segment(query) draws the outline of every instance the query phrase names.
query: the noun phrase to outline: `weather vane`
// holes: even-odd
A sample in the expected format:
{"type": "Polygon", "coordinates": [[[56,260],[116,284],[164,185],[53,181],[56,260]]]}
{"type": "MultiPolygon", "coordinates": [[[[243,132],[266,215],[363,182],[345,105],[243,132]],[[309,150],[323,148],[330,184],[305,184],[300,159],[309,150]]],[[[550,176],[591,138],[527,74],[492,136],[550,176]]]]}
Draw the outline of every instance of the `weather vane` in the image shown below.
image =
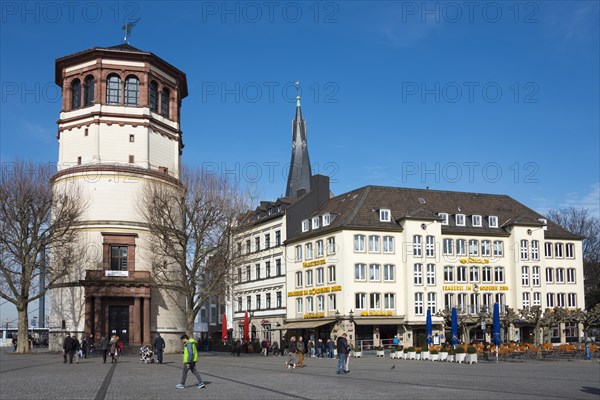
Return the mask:
{"type": "Polygon", "coordinates": [[[300,81],[296,81],[295,83],[297,94],[296,98],[297,102],[297,106],[300,106],[300,81]]]}
{"type": "Polygon", "coordinates": [[[125,43],[128,43],[128,39],[131,34],[133,27],[139,22],[140,18],[139,16],[135,21],[129,21],[125,22],[121,29],[124,31],[124,39],[123,39],[125,43]]]}

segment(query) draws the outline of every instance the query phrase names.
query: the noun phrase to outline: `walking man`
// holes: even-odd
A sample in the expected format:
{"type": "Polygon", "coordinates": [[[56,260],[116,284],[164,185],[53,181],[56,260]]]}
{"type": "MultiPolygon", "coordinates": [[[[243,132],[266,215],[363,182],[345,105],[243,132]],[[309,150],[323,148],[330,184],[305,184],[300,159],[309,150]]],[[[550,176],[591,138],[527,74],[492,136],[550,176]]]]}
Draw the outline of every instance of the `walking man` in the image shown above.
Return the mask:
{"type": "Polygon", "coordinates": [[[165,347],[165,342],[163,338],[161,336],[158,332],[153,345],[154,346],[157,356],[158,363],[161,364],[163,363],[163,355],[165,347]]]}
{"type": "Polygon", "coordinates": [[[107,336],[101,338],[100,348],[102,352],[103,359],[103,363],[106,363],[108,351],[109,351],[110,344],[110,340],[107,336]]]}
{"type": "Polygon", "coordinates": [[[298,340],[296,344],[296,351],[298,355],[299,359],[298,363],[298,367],[302,368],[303,366],[305,350],[305,347],[302,336],[299,336],[298,340]]]}
{"type": "Polygon", "coordinates": [[[196,369],[196,364],[198,360],[198,352],[195,340],[188,337],[189,336],[185,334],[181,336],[184,348],[183,349],[183,363],[182,376],[180,384],[176,385],[176,388],[182,389],[185,388],[185,383],[187,376],[188,371],[191,371],[198,380],[197,388],[204,388],[205,384],[202,379],[199,373],[196,369]]]}
{"type": "Polygon", "coordinates": [[[337,345],[338,361],[336,369],[336,374],[345,374],[344,369],[348,353],[347,334],[345,333],[337,339],[337,345]]]}
{"type": "Polygon", "coordinates": [[[67,333],[65,339],[64,337],[63,346],[63,353],[64,363],[67,363],[67,358],[69,362],[71,364],[72,364],[74,355],[75,355],[76,344],[72,337],[71,337],[69,333],[67,333]]]}

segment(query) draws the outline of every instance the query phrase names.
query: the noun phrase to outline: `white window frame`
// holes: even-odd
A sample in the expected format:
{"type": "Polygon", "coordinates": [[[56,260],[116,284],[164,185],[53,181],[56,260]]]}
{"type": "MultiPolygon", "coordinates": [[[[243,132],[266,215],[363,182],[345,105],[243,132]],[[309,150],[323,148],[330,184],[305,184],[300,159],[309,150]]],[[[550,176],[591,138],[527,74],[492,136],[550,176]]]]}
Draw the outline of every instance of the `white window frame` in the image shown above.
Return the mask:
{"type": "Polygon", "coordinates": [[[325,310],[325,299],[323,295],[318,295],[317,298],[317,312],[324,312],[325,310]]]}
{"type": "Polygon", "coordinates": [[[320,228],[320,217],[317,216],[312,218],[312,229],[316,229],[320,228]]]}
{"type": "Polygon", "coordinates": [[[298,261],[302,261],[302,247],[301,245],[297,245],[296,247],[295,245],[295,260],[298,261]]]}
{"type": "Polygon", "coordinates": [[[296,288],[300,288],[303,287],[303,275],[302,271],[297,271],[295,275],[296,275],[295,284],[296,282],[296,288]]]}
{"type": "Polygon", "coordinates": [[[384,282],[391,282],[395,281],[395,265],[391,264],[384,264],[383,267],[383,276],[384,282]]]}
{"type": "Polygon", "coordinates": [[[318,285],[322,285],[324,284],[325,276],[325,272],[324,267],[320,267],[316,269],[316,284],[318,285]]]}
{"type": "Polygon", "coordinates": [[[427,235],[429,236],[426,236],[426,243],[425,247],[426,257],[434,257],[435,255],[435,237],[431,235],[427,235]]]}
{"type": "Polygon", "coordinates": [[[323,240],[317,240],[316,243],[316,257],[323,257],[324,253],[324,249],[323,240]]]}
{"type": "Polygon", "coordinates": [[[375,293],[370,293],[369,298],[369,309],[374,310],[381,310],[382,306],[381,298],[381,294],[379,293],[373,292],[375,293]]]}
{"type": "Polygon", "coordinates": [[[528,292],[523,292],[522,295],[522,308],[527,309],[530,307],[530,293],[528,292]]]}
{"type": "Polygon", "coordinates": [[[544,245],[545,253],[545,257],[548,258],[552,258],[553,250],[553,243],[551,242],[545,242],[544,245]]]}
{"type": "Polygon", "coordinates": [[[394,253],[394,237],[392,236],[384,236],[383,239],[383,253],[394,253]]]}
{"type": "Polygon", "coordinates": [[[479,256],[479,241],[475,239],[470,239],[468,243],[469,243],[469,256],[471,257],[475,257],[479,256]]]}
{"type": "Polygon", "coordinates": [[[468,271],[466,266],[461,265],[456,267],[456,282],[459,283],[466,283],[467,281],[468,276],[467,275],[468,271]]]}
{"type": "Polygon", "coordinates": [[[380,253],[381,247],[380,240],[380,236],[376,235],[369,235],[369,253],[380,253]]]}
{"type": "Polygon", "coordinates": [[[422,257],[422,236],[420,235],[414,235],[413,238],[413,256],[416,257],[422,257]]]}
{"type": "Polygon", "coordinates": [[[296,313],[299,314],[303,314],[304,312],[303,303],[303,299],[301,298],[297,298],[296,301],[296,313]]]}
{"type": "Polygon", "coordinates": [[[475,227],[482,227],[482,216],[480,215],[472,215],[472,226],[475,227]]]}
{"type": "Polygon", "coordinates": [[[428,292],[427,297],[427,307],[431,312],[432,315],[436,313],[437,311],[437,294],[434,292],[428,292]]]}
{"type": "Polygon", "coordinates": [[[356,263],[355,266],[355,270],[354,277],[355,281],[366,281],[366,269],[367,265],[363,263],[356,263]]]}
{"type": "Polygon", "coordinates": [[[313,286],[314,282],[313,271],[314,270],[310,269],[306,271],[306,282],[305,286],[313,286]]]}
{"type": "Polygon", "coordinates": [[[499,240],[495,240],[493,243],[493,253],[494,257],[503,257],[503,241],[499,240]]]}
{"type": "Polygon", "coordinates": [[[561,284],[565,282],[565,272],[564,268],[556,268],[556,283],[557,283],[561,284]]]}
{"type": "Polygon", "coordinates": [[[327,213],[322,215],[322,226],[324,227],[330,225],[331,221],[331,214],[329,213],[327,213]]]}
{"type": "Polygon", "coordinates": [[[494,282],[497,283],[504,283],[505,281],[505,271],[504,267],[498,266],[496,267],[494,267],[494,282]]]}
{"type": "Polygon", "coordinates": [[[354,235],[354,252],[362,253],[366,252],[366,239],[365,235],[354,235]]]}
{"type": "Polygon", "coordinates": [[[301,224],[302,224],[302,232],[306,232],[309,231],[310,227],[310,223],[308,219],[304,219],[306,220],[303,220],[301,224]]]}
{"type": "Polygon", "coordinates": [[[454,253],[454,240],[452,239],[443,239],[443,254],[446,255],[453,255],[454,253]]]}
{"type": "Polygon", "coordinates": [[[554,308],[556,303],[555,302],[555,294],[553,293],[547,293],[546,296],[546,307],[549,308],[554,308]]]}
{"type": "Polygon", "coordinates": [[[576,293],[568,293],[567,296],[567,307],[570,308],[577,308],[577,297],[576,293]]]}
{"type": "Polygon", "coordinates": [[[566,243],[565,248],[565,255],[567,259],[573,259],[575,258],[575,254],[574,245],[573,243],[566,243]]]}
{"type": "Polygon", "coordinates": [[[465,214],[455,214],[455,222],[456,226],[464,226],[466,225],[465,220],[465,214]]]}
{"type": "Polygon", "coordinates": [[[567,272],[567,283],[574,284],[572,283],[576,283],[576,269],[574,268],[568,268],[566,272],[567,272]]]}
{"type": "Polygon", "coordinates": [[[533,293],[532,304],[534,306],[541,306],[541,293],[539,292],[535,292],[533,293]]]}
{"type": "Polygon", "coordinates": [[[415,309],[415,314],[418,315],[422,315],[424,314],[423,309],[424,309],[423,304],[423,294],[422,292],[419,292],[415,293],[415,299],[414,303],[415,309]]]}
{"type": "Polygon", "coordinates": [[[436,265],[434,264],[427,264],[426,269],[426,284],[429,286],[434,286],[436,283],[436,265]]]}
{"type": "Polygon", "coordinates": [[[336,281],[336,266],[334,265],[329,265],[328,268],[328,283],[331,283],[336,281]]]}
{"type": "Polygon", "coordinates": [[[441,218],[442,218],[441,224],[446,226],[449,225],[449,214],[447,213],[441,212],[437,215],[441,218]]]}
{"type": "Polygon", "coordinates": [[[472,283],[478,283],[480,282],[479,277],[479,267],[475,266],[470,266],[469,269],[469,282],[472,283]]]}
{"type": "Polygon", "coordinates": [[[337,309],[336,299],[336,295],[334,294],[329,294],[328,297],[328,310],[331,311],[336,311],[337,309]]]}
{"type": "Polygon", "coordinates": [[[498,228],[498,217],[496,216],[488,216],[488,226],[491,228],[498,228]]]}
{"type": "Polygon", "coordinates": [[[391,213],[390,209],[380,209],[379,212],[380,221],[383,222],[390,222],[391,220],[391,213]]]}
{"type": "Polygon", "coordinates": [[[492,277],[493,274],[491,266],[483,266],[481,270],[481,282],[484,283],[491,283],[493,282],[492,277]]]}
{"type": "Polygon", "coordinates": [[[556,297],[557,303],[557,307],[565,308],[565,294],[563,293],[558,293],[556,297]]]}
{"type": "Polygon", "coordinates": [[[540,272],[540,267],[538,266],[532,266],[531,272],[531,276],[532,286],[538,287],[541,285],[540,272]]]}
{"type": "Polygon", "coordinates": [[[374,282],[380,282],[381,280],[381,265],[379,264],[370,264],[369,267],[369,281],[374,282]]]}
{"type": "Polygon", "coordinates": [[[535,261],[539,261],[539,241],[537,240],[532,240],[531,243],[531,260],[535,261]]]}
{"type": "Polygon", "coordinates": [[[306,243],[305,246],[305,256],[307,260],[309,260],[313,258],[313,247],[312,243],[306,243]]]}
{"type": "Polygon", "coordinates": [[[520,241],[520,260],[525,261],[529,259],[529,250],[528,241],[524,239],[520,241]]]}
{"type": "Polygon", "coordinates": [[[423,285],[423,264],[419,263],[415,263],[413,268],[414,284],[415,285],[419,285],[419,286],[423,285]]]}
{"type": "Polygon", "coordinates": [[[491,241],[489,240],[482,240],[481,243],[481,256],[484,257],[490,257],[491,255],[491,241]]]}
{"type": "Polygon", "coordinates": [[[554,272],[553,268],[548,267],[544,269],[546,270],[545,271],[546,283],[554,283],[554,279],[553,278],[554,272]]]}
{"type": "Polygon", "coordinates": [[[310,313],[314,312],[314,302],[313,297],[306,297],[306,310],[309,314],[310,313]]]}
{"type": "Polygon", "coordinates": [[[454,267],[452,266],[445,266],[444,269],[444,283],[453,283],[454,281],[454,267]]]}
{"type": "Polygon", "coordinates": [[[456,255],[459,256],[465,256],[467,253],[466,245],[467,243],[465,239],[457,239],[456,242],[456,255]]]}
{"type": "Polygon", "coordinates": [[[384,296],[384,309],[387,310],[394,310],[395,308],[395,293],[385,293],[384,296]]]}
{"type": "Polygon", "coordinates": [[[331,255],[335,254],[336,250],[335,245],[335,237],[331,237],[327,238],[327,255],[331,255]]]}
{"type": "Polygon", "coordinates": [[[529,287],[530,282],[529,277],[529,267],[527,266],[522,266],[521,269],[521,286],[525,287],[529,287]]]}
{"type": "Polygon", "coordinates": [[[355,296],[355,308],[358,310],[365,310],[367,305],[366,302],[366,293],[356,293],[355,296]]]}
{"type": "Polygon", "coordinates": [[[561,243],[555,243],[555,258],[563,259],[563,244],[561,243]]]}

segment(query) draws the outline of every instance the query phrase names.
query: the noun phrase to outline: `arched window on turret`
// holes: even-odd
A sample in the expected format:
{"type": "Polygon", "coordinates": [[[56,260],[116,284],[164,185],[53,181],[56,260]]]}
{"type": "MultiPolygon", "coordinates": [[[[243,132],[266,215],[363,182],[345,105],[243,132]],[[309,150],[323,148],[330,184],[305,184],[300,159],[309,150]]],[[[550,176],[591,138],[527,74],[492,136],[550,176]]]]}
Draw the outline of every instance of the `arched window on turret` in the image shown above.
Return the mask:
{"type": "Polygon", "coordinates": [[[76,79],[72,81],[71,86],[71,110],[73,110],[77,109],[81,107],[81,84],[79,79],[76,79]]]}
{"type": "Polygon", "coordinates": [[[164,88],[162,91],[161,100],[161,113],[164,117],[169,118],[169,102],[170,92],[168,88],[164,88]]]}
{"type": "Polygon", "coordinates": [[[158,85],[156,81],[151,81],[149,88],[149,100],[150,110],[154,112],[158,112],[158,85]]]}
{"type": "Polygon", "coordinates": [[[128,76],[125,81],[125,106],[139,106],[139,81],[137,77],[133,76],[128,76]]]}
{"type": "Polygon", "coordinates": [[[120,95],[121,87],[121,80],[119,76],[115,75],[110,75],[107,80],[107,97],[106,104],[120,104],[120,100],[121,94],[120,95]]]}
{"type": "Polygon", "coordinates": [[[88,75],[85,79],[84,84],[84,107],[92,106],[94,103],[94,78],[92,75],[88,75]]]}

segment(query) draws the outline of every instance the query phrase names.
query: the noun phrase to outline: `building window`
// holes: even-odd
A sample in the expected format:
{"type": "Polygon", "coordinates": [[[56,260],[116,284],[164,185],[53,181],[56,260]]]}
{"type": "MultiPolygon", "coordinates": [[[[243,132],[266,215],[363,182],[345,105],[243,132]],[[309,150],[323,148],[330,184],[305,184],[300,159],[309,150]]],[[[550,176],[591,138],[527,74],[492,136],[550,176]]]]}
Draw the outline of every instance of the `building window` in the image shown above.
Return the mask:
{"type": "Polygon", "coordinates": [[[379,282],[381,280],[380,271],[381,266],[378,264],[371,264],[369,267],[369,280],[371,281],[375,281],[379,282]]]}
{"type": "Polygon", "coordinates": [[[426,257],[434,257],[435,255],[435,237],[433,236],[426,236],[426,257]]]}
{"type": "Polygon", "coordinates": [[[556,283],[564,283],[564,268],[557,268],[556,271],[556,283]]]}
{"type": "Polygon", "coordinates": [[[416,293],[415,294],[415,314],[419,315],[423,315],[423,293],[418,292],[416,293]]]}
{"type": "Polygon", "coordinates": [[[255,251],[257,252],[261,250],[261,246],[260,237],[256,237],[255,240],[255,251]]]}
{"type": "Polygon", "coordinates": [[[151,81],[150,85],[149,86],[149,102],[150,110],[153,112],[158,112],[158,85],[156,81],[151,81]]]}
{"type": "Polygon", "coordinates": [[[482,282],[485,283],[491,283],[492,281],[492,268],[488,266],[484,266],[483,268],[482,266],[482,282]]]}
{"type": "Polygon", "coordinates": [[[422,264],[414,264],[414,284],[417,285],[421,285],[423,284],[422,275],[423,271],[422,266],[422,264]]]}
{"type": "Polygon", "coordinates": [[[298,287],[298,288],[303,286],[302,281],[302,272],[300,271],[298,272],[296,272],[296,287],[298,287]]]}
{"type": "Polygon", "coordinates": [[[472,226],[475,227],[482,227],[482,219],[481,215],[472,215],[472,226]]]}
{"type": "Polygon", "coordinates": [[[441,223],[443,225],[447,225],[449,224],[448,213],[439,212],[438,215],[441,219],[442,220],[441,223]]]}
{"type": "Polygon", "coordinates": [[[334,294],[329,294],[328,297],[328,302],[329,306],[328,309],[329,311],[333,311],[337,309],[336,302],[336,295],[334,294]]]}
{"type": "Polygon", "coordinates": [[[323,240],[318,240],[316,243],[316,256],[319,257],[323,257],[324,253],[324,249],[323,240]]]}
{"type": "Polygon", "coordinates": [[[330,265],[329,267],[328,265],[328,282],[331,283],[336,281],[336,268],[334,265],[330,265]]]}
{"type": "Polygon", "coordinates": [[[555,258],[563,258],[563,244],[561,243],[556,243],[555,246],[555,258]]]}
{"type": "Polygon", "coordinates": [[[71,84],[71,109],[73,110],[77,109],[81,107],[81,83],[79,79],[75,79],[71,84]]]}
{"type": "Polygon", "coordinates": [[[355,296],[355,308],[358,309],[366,309],[366,294],[364,293],[356,293],[355,296]]]}
{"type": "Polygon", "coordinates": [[[306,271],[306,286],[312,286],[313,284],[313,270],[310,270],[306,271]]]}
{"type": "Polygon", "coordinates": [[[282,292],[276,292],[276,306],[277,308],[281,308],[282,306],[282,292]]]}
{"type": "Polygon", "coordinates": [[[261,274],[260,263],[256,263],[258,264],[255,264],[255,276],[257,280],[260,279],[261,279],[261,274]]]}
{"type": "Polygon", "coordinates": [[[547,296],[546,302],[547,302],[546,306],[547,308],[551,308],[555,307],[555,298],[554,293],[547,293],[546,298],[547,296]]]}
{"type": "Polygon", "coordinates": [[[84,84],[84,107],[92,106],[94,103],[94,78],[92,75],[88,75],[85,79],[84,84]]]}
{"type": "Polygon", "coordinates": [[[453,239],[444,239],[443,242],[443,254],[446,255],[453,255],[453,246],[454,242],[453,239]]]}
{"type": "Polygon", "coordinates": [[[238,297],[237,302],[237,311],[242,311],[242,297],[238,297]]]}
{"type": "Polygon", "coordinates": [[[261,309],[261,296],[262,295],[258,294],[256,296],[256,309],[259,310],[261,309]]]}
{"type": "Polygon", "coordinates": [[[395,266],[390,264],[386,264],[383,268],[384,281],[388,281],[387,282],[396,280],[395,279],[395,275],[394,270],[395,270],[395,266]]]}
{"type": "Polygon", "coordinates": [[[572,259],[575,257],[574,254],[574,244],[572,243],[567,243],[565,247],[566,249],[566,258],[572,259]]]}
{"type": "Polygon", "coordinates": [[[319,295],[318,297],[317,295],[317,312],[322,312],[325,310],[324,297],[323,295],[319,295]]]}
{"type": "Polygon", "coordinates": [[[482,240],[481,245],[481,256],[484,257],[490,257],[491,255],[491,242],[488,240],[482,240]]]}
{"type": "Polygon", "coordinates": [[[551,258],[552,256],[553,243],[547,242],[544,244],[545,256],[547,258],[551,258]]]}
{"type": "Polygon", "coordinates": [[[306,298],[307,308],[307,312],[314,312],[314,308],[313,299],[312,297],[308,297],[306,298]]]}
{"type": "Polygon", "coordinates": [[[359,280],[362,281],[366,280],[366,265],[364,264],[355,264],[355,280],[359,280]]]}
{"type": "Polygon", "coordinates": [[[493,307],[493,294],[491,293],[485,293],[483,294],[482,295],[482,306],[485,312],[486,311],[491,311],[493,307]]]}
{"type": "Polygon", "coordinates": [[[428,308],[433,316],[437,311],[437,303],[436,299],[437,297],[435,292],[428,292],[427,299],[428,297],[428,308]]]}
{"type": "Polygon", "coordinates": [[[494,275],[495,273],[494,279],[495,283],[504,283],[504,268],[502,267],[495,267],[494,270],[494,275]]]}
{"type": "Polygon", "coordinates": [[[282,274],[282,268],[281,261],[280,259],[276,259],[275,262],[276,266],[276,270],[275,272],[277,276],[281,276],[282,274]]]}
{"type": "Polygon", "coordinates": [[[501,241],[495,241],[493,242],[494,246],[494,257],[503,257],[503,242],[501,241]]]}
{"type": "Polygon", "coordinates": [[[576,271],[574,268],[570,268],[568,269],[567,270],[567,283],[575,283],[575,277],[576,271]]]}
{"type": "Polygon", "coordinates": [[[309,229],[309,221],[308,219],[306,219],[301,222],[302,227],[302,232],[307,232],[309,229]]]}
{"type": "Polygon", "coordinates": [[[532,240],[531,245],[531,259],[535,261],[539,260],[539,241],[535,240],[532,240]]]}
{"type": "Polygon", "coordinates": [[[541,306],[541,293],[539,292],[534,292],[533,295],[533,301],[532,305],[535,306],[541,306]]]}
{"type": "Polygon", "coordinates": [[[248,264],[248,266],[246,266],[246,281],[249,282],[251,281],[251,268],[248,264]]]}
{"type": "Polygon", "coordinates": [[[565,294],[563,293],[558,293],[557,296],[557,307],[565,308],[565,294]]]}
{"type": "Polygon", "coordinates": [[[162,91],[161,100],[161,115],[165,117],[165,118],[169,118],[169,110],[170,92],[168,88],[164,88],[162,91]]]}
{"type": "Polygon", "coordinates": [[[354,235],[354,251],[357,252],[365,252],[365,236],[363,235],[354,235]]]}
{"type": "Polygon", "coordinates": [[[465,226],[465,215],[463,214],[456,214],[455,217],[455,222],[456,226],[465,226]]]}
{"type": "Polygon", "coordinates": [[[77,165],[81,165],[82,163],[82,158],[83,157],[79,156],[77,158],[77,165]]]}
{"type": "Polygon", "coordinates": [[[375,235],[371,235],[373,236],[369,236],[369,252],[374,253],[379,253],[380,251],[380,237],[375,235]]]}
{"type": "Polygon", "coordinates": [[[393,293],[385,293],[384,296],[384,309],[388,310],[392,310],[395,309],[395,294],[393,293]]]}
{"type": "Polygon", "coordinates": [[[139,80],[134,76],[128,76],[125,81],[125,106],[137,106],[139,103],[139,80]]]}
{"type": "Polygon", "coordinates": [[[131,164],[135,163],[135,156],[133,155],[129,155],[129,163],[131,164]]]}
{"type": "Polygon", "coordinates": [[[468,303],[467,298],[468,300],[468,295],[464,293],[459,293],[457,296],[457,302],[456,307],[457,305],[457,311],[460,313],[464,313],[468,311],[467,309],[468,307],[468,303]]]}
{"type": "Polygon", "coordinates": [[[532,285],[535,286],[539,286],[541,285],[540,272],[540,267],[538,266],[533,266],[532,269],[532,285]]]}
{"type": "Polygon", "coordinates": [[[322,267],[316,269],[316,281],[317,285],[321,285],[324,284],[324,268],[322,267]]]}
{"type": "Polygon", "coordinates": [[[246,245],[246,254],[250,254],[251,252],[251,242],[248,238],[248,241],[247,239],[245,243],[246,245]]]}
{"type": "Polygon", "coordinates": [[[239,268],[237,270],[237,282],[240,283],[242,282],[242,270],[243,269],[239,268]]]}
{"type": "Polygon", "coordinates": [[[383,239],[383,252],[386,253],[393,253],[394,251],[394,237],[390,236],[384,236],[383,239]]]}
{"type": "Polygon", "coordinates": [[[466,241],[463,239],[457,239],[456,242],[456,255],[458,256],[462,256],[466,255],[466,241]]]}
{"type": "Polygon", "coordinates": [[[505,298],[505,294],[501,293],[496,293],[495,296],[495,302],[499,304],[500,310],[503,310],[506,303],[505,298]]]}
{"type": "Polygon", "coordinates": [[[528,241],[526,240],[521,240],[520,245],[520,254],[521,260],[528,260],[528,241]]]}
{"type": "Polygon", "coordinates": [[[479,294],[473,293],[471,294],[470,295],[470,312],[471,314],[475,314],[479,312],[480,310],[480,298],[479,294]]]}
{"type": "Polygon", "coordinates": [[[530,293],[528,292],[524,292],[522,295],[522,307],[526,309],[530,307],[530,293]]]}
{"type": "Polygon", "coordinates": [[[110,262],[111,270],[123,271],[127,271],[128,262],[127,258],[128,254],[128,246],[112,245],[110,247],[110,262]]]}
{"type": "Polygon", "coordinates": [[[479,244],[478,240],[469,240],[469,256],[478,256],[479,254],[479,244]]]}
{"type": "Polygon", "coordinates": [[[568,300],[568,308],[575,308],[577,307],[576,294],[574,293],[569,293],[567,298],[568,300]]]}
{"type": "Polygon", "coordinates": [[[435,285],[435,264],[427,264],[427,268],[426,281],[427,285],[435,285]]]}
{"type": "Polygon", "coordinates": [[[335,239],[334,237],[330,237],[328,238],[327,239],[327,255],[331,255],[335,254],[336,249],[335,248],[335,239]]]}
{"type": "Polygon", "coordinates": [[[252,310],[251,303],[251,296],[247,296],[246,300],[247,304],[247,308],[245,308],[249,311],[252,310]]]}
{"type": "Polygon", "coordinates": [[[521,270],[522,286],[529,286],[529,270],[528,266],[522,266],[521,270]]]}
{"type": "Polygon", "coordinates": [[[298,314],[302,314],[303,312],[303,300],[302,298],[298,298],[297,300],[296,298],[296,311],[298,314]]]}
{"type": "Polygon", "coordinates": [[[479,268],[475,266],[471,266],[469,270],[469,279],[471,283],[475,283],[479,282],[479,268]]]}
{"type": "Polygon", "coordinates": [[[121,82],[120,78],[116,75],[110,75],[107,80],[107,104],[120,104],[120,98],[121,82]]]}
{"type": "Polygon", "coordinates": [[[320,226],[320,217],[317,216],[312,218],[312,229],[318,229],[320,226]]]}
{"type": "Polygon", "coordinates": [[[454,267],[450,266],[446,266],[445,268],[444,266],[444,282],[447,283],[453,283],[454,281],[454,267]]]}
{"type": "Polygon", "coordinates": [[[312,243],[308,243],[305,245],[306,253],[306,259],[308,260],[313,258],[313,247],[312,243]]]}
{"type": "Polygon", "coordinates": [[[331,214],[327,213],[322,216],[322,226],[324,227],[330,225],[331,221],[331,214]]]}
{"type": "Polygon", "coordinates": [[[296,261],[302,261],[302,246],[300,245],[296,246],[295,247],[295,251],[296,261]]]}
{"type": "Polygon", "coordinates": [[[452,307],[454,307],[455,306],[454,295],[453,293],[445,293],[444,296],[444,306],[447,311],[451,311],[452,307]]]}
{"type": "Polygon", "coordinates": [[[490,228],[497,228],[498,226],[498,217],[496,216],[488,216],[488,224],[490,228]]]}
{"type": "Polygon", "coordinates": [[[547,268],[545,269],[546,283],[553,283],[553,269],[551,268],[547,268]]]}
{"type": "Polygon", "coordinates": [[[370,296],[370,309],[380,310],[381,308],[381,294],[379,293],[371,293],[370,296]]]}
{"type": "Polygon", "coordinates": [[[280,230],[276,230],[278,231],[275,231],[275,246],[280,246],[281,244],[281,234],[280,230]]]}
{"type": "Polygon", "coordinates": [[[130,134],[129,137],[129,141],[130,143],[134,143],[135,141],[135,136],[134,134],[130,134]]]}
{"type": "Polygon", "coordinates": [[[390,222],[391,220],[391,213],[389,209],[380,209],[379,212],[380,217],[380,221],[385,222],[390,222]]]}
{"type": "Polygon", "coordinates": [[[457,283],[466,283],[467,281],[467,268],[464,266],[458,266],[457,268],[456,266],[456,271],[457,275],[456,279],[457,283]]]}
{"type": "Polygon", "coordinates": [[[270,234],[265,234],[265,249],[269,249],[271,245],[270,242],[270,234]]]}
{"type": "Polygon", "coordinates": [[[422,237],[419,235],[414,235],[413,238],[413,255],[416,257],[421,257],[422,255],[422,237]]]}

